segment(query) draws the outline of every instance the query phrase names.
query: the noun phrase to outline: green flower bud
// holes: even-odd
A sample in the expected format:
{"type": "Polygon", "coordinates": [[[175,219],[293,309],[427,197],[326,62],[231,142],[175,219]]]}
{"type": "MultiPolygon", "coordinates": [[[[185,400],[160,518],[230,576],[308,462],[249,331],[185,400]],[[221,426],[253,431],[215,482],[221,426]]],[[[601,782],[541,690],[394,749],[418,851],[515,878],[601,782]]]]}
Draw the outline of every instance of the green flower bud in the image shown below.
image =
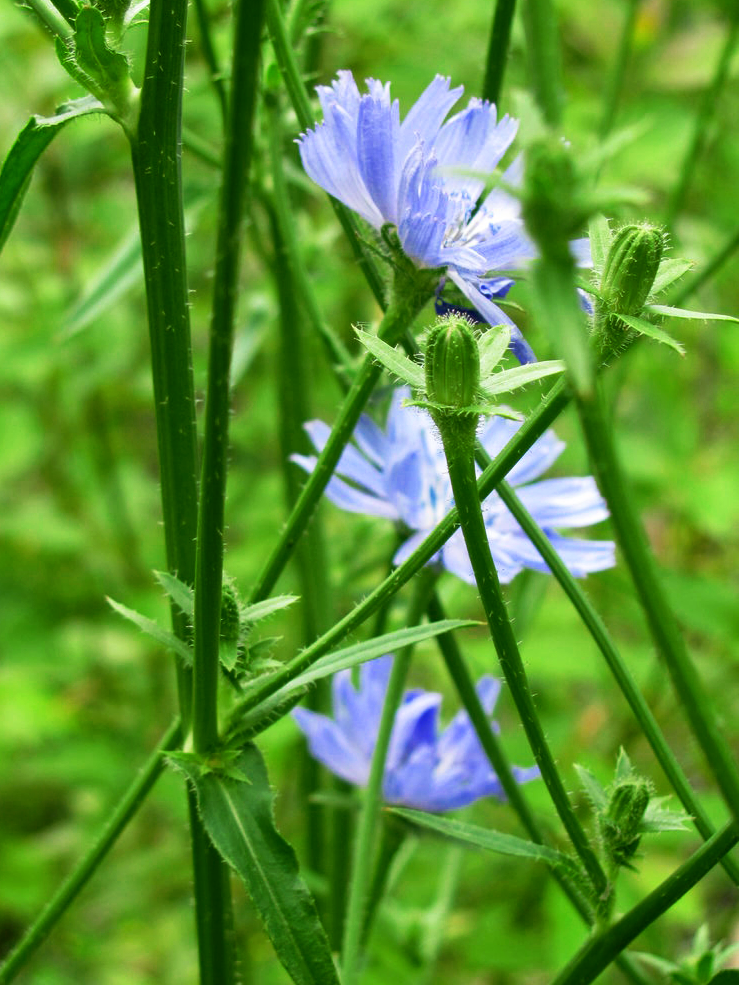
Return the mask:
{"type": "Polygon", "coordinates": [[[651,786],[647,780],[637,776],[614,785],[610,790],[608,805],[600,818],[600,829],[604,847],[607,855],[614,865],[627,866],[637,851],[641,838],[641,825],[651,797],[651,786]]]}
{"type": "Polygon", "coordinates": [[[557,138],[549,137],[542,139],[531,145],[526,155],[524,184],[522,202],[522,213],[527,228],[536,242],[543,256],[558,259],[572,265],[569,242],[578,232],[590,211],[584,192],[585,185],[578,171],[570,148],[557,138]]]}
{"type": "Polygon", "coordinates": [[[222,590],[220,625],[220,637],[222,641],[234,642],[238,641],[240,632],[240,610],[237,594],[231,585],[225,584],[222,590]]]}
{"type": "Polygon", "coordinates": [[[607,307],[612,314],[638,315],[644,306],[651,291],[662,259],[665,245],[665,235],[661,228],[644,223],[624,226],[615,234],[605,262],[602,278],[601,289],[607,307]]]}
{"type": "Polygon", "coordinates": [[[427,399],[452,410],[462,410],[473,405],[477,397],[480,380],[480,360],[477,342],[470,323],[461,316],[451,315],[442,319],[430,330],[426,346],[425,365],[427,399]]]}

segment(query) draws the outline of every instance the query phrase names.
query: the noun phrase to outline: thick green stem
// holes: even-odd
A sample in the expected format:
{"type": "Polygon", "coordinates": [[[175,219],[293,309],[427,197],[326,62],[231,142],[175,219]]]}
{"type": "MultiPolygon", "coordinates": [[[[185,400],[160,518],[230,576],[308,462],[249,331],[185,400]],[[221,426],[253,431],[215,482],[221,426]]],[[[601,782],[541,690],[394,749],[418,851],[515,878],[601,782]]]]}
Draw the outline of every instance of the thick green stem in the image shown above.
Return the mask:
{"type": "Polygon", "coordinates": [[[159,744],[107,819],[100,833],[73,871],[54,895],[44,909],[0,967],[0,985],[8,985],[41,945],[95,872],[142,803],[158,778],[164,767],[164,753],[179,747],[182,736],[180,722],[177,718],[169,728],[159,744]]]}
{"type": "MultiPolygon", "coordinates": [[[[527,511],[514,491],[505,481],[497,487],[498,494],[540,554],[572,603],[602,654],[664,772],[688,814],[692,816],[695,826],[706,841],[716,833],[709,816],[691,786],[651,711],[600,617],[577,582],[555,550],[546,536],[527,511]]],[[[722,864],[730,878],[739,886],[739,866],[729,858],[724,858],[722,864]]],[[[489,457],[477,456],[481,465],[489,457]]]]}
{"type": "MultiPolygon", "coordinates": [[[[151,0],[139,126],[131,141],[146,287],[166,551],[168,569],[190,585],[195,577],[195,540],[197,528],[196,428],[192,373],[180,155],[180,139],[187,0],[151,0]]],[[[196,923],[202,985],[228,985],[230,978],[222,976],[223,962],[231,968],[229,939],[224,924],[230,909],[223,863],[216,856],[201,825],[193,792],[188,792],[195,874],[196,923]]],[[[178,686],[184,732],[189,731],[192,699],[192,675],[179,663],[178,686]]],[[[174,631],[185,640],[189,633],[186,618],[173,606],[174,631]]]]}
{"type": "Polygon", "coordinates": [[[223,568],[223,540],[230,406],[230,370],[243,212],[253,145],[253,126],[263,5],[259,0],[241,0],[236,6],[233,53],[232,86],[220,202],[212,314],[210,330],[200,506],[198,517],[194,612],[193,691],[193,743],[196,751],[208,751],[218,740],[217,694],[220,663],[219,658],[220,616],[223,568]]]}
{"type": "Polygon", "coordinates": [[[691,140],[685,155],[677,182],[669,199],[664,220],[668,226],[672,226],[683,204],[699,158],[703,150],[709,126],[721,91],[727,79],[730,65],[739,37],[739,5],[733,4],[730,26],[710,85],[703,94],[691,140]]]}
{"type": "Polygon", "coordinates": [[[653,556],[631,497],[628,492],[605,409],[601,386],[597,386],[591,400],[578,400],[577,405],[594,472],[609,507],[616,536],[645,613],[656,648],[664,660],[691,726],[733,816],[739,822],[739,769],[730,749],[717,724],[715,711],[686,648],[680,629],[662,588],[653,556]]]}
{"type": "Polygon", "coordinates": [[[567,792],[558,772],[535,709],[518,646],[506,610],[493,560],[491,555],[477,490],[472,449],[451,440],[454,432],[442,427],[441,434],[447,458],[450,479],[461,526],[483,607],[502,670],[542,776],[559,816],[590,879],[598,905],[607,906],[612,889],[596,855],[575,814],[567,792]]]}
{"type": "Polygon", "coordinates": [[[482,98],[488,100],[498,106],[507,62],[511,31],[516,5],[516,0],[496,0],[494,17],[492,22],[482,90],[482,98]]]}
{"type": "MultiPolygon", "coordinates": [[[[330,478],[381,373],[382,368],[369,353],[365,358],[343,403],[329,439],[305,485],[282,531],[279,539],[250,593],[250,601],[255,602],[267,597],[304,530],[330,478]]],[[[405,293],[401,290],[389,306],[378,330],[379,337],[392,346],[413,320],[431,294],[424,291],[405,293]]]]}
{"type": "Polygon", "coordinates": [[[588,985],[646,928],[669,909],[703,878],[739,840],[739,829],[735,822],[730,822],[708,841],[643,900],[609,928],[596,936],[591,938],[555,979],[551,985],[588,985]]]}
{"type": "MultiPolygon", "coordinates": [[[[342,951],[342,985],[355,985],[358,976],[368,894],[375,864],[384,773],[395,717],[401,702],[412,655],[412,647],[406,647],[394,657],[386,693],[361,812],[357,828],[342,951]]],[[[429,570],[418,582],[408,614],[407,625],[417,625],[426,609],[429,595],[437,576],[429,570]]]]}

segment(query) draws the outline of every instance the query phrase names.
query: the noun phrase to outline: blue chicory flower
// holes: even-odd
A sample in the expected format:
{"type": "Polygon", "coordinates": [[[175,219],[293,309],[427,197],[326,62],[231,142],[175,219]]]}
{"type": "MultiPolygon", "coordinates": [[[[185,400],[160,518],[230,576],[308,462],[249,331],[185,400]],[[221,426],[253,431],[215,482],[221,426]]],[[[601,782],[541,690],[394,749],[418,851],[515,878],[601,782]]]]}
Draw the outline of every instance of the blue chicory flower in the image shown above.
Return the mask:
{"type": "MultiPolygon", "coordinates": [[[[330,86],[316,87],[324,116],[323,122],[300,136],[299,149],[305,171],[323,189],[355,211],[378,231],[387,223],[396,227],[403,250],[419,267],[443,268],[486,323],[511,325],[512,348],[522,363],[536,359],[517,327],[492,299],[503,296],[491,287],[490,272],[514,269],[537,254],[534,245],[525,233],[518,200],[497,186],[478,204],[486,183],[481,176],[494,171],[513,141],[519,124],[507,115],[498,120],[495,106],[477,98],[471,99],[467,107],[444,122],[447,113],[462,95],[463,87],[450,89],[450,80],[437,75],[401,122],[398,101],[391,101],[390,85],[367,79],[368,93],[360,94],[352,73],[344,70],[330,86]]],[[[513,184],[520,182],[521,164],[520,157],[504,172],[504,181],[513,184]]]]}
{"type": "MultiPolygon", "coordinates": [[[[412,532],[393,559],[399,565],[414,551],[454,504],[442,442],[427,410],[402,405],[410,395],[409,388],[397,388],[393,395],[384,432],[364,414],[354,430],[353,441],[345,450],[325,491],[328,498],[343,510],[395,520],[412,532]]],[[[555,462],[565,446],[551,430],[546,432],[512,469],[507,478],[574,576],[579,577],[614,566],[616,549],[612,541],[589,540],[564,536],[557,530],[586,526],[606,519],[609,513],[592,477],[554,478],[533,482],[555,462]]],[[[491,493],[482,506],[490,547],[500,580],[508,584],[524,567],[548,573],[547,565],[496,493],[491,493]]],[[[432,560],[472,585],[474,577],[462,533],[458,529],[432,560]]],[[[495,416],[482,425],[478,438],[490,456],[495,458],[522,424],[495,416]]],[[[304,425],[310,439],[319,454],[327,440],[331,429],[319,420],[304,425]]],[[[292,455],[292,460],[309,472],[315,467],[315,456],[292,455]]]]}
{"type": "MultiPolygon", "coordinates": [[[[386,802],[432,812],[448,811],[465,806],[482,797],[492,796],[504,801],[505,796],[499,779],[492,769],[466,712],[461,710],[439,735],[438,724],[441,695],[419,689],[406,691],[395,718],[383,780],[383,795],[386,802]]],[[[333,718],[302,708],[293,709],[293,717],[307,738],[312,755],[335,774],[353,784],[363,787],[367,783],[393,658],[388,655],[362,665],[358,690],[353,687],[350,670],[337,672],[332,679],[333,718]]],[[[487,715],[491,715],[500,691],[500,682],[486,675],[478,683],[477,692],[487,715]]],[[[512,773],[519,783],[540,777],[538,766],[513,768],[512,773]]]]}

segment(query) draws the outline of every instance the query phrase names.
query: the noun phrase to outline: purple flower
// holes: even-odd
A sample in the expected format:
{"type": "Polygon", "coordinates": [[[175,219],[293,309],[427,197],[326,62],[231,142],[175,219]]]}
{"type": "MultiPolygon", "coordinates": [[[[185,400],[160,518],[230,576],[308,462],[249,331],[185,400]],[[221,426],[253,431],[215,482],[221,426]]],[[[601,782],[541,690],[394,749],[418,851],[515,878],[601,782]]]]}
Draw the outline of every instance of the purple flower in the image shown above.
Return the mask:
{"type": "MultiPolygon", "coordinates": [[[[331,86],[316,87],[325,121],[300,136],[299,147],[304,169],[317,184],[356,212],[378,231],[387,223],[396,227],[403,250],[419,267],[444,268],[486,323],[510,325],[519,356],[530,362],[535,358],[518,329],[492,300],[496,293],[482,289],[490,272],[516,268],[535,255],[535,248],[525,233],[517,199],[498,187],[478,203],[485,186],[484,176],[495,170],[514,138],[519,124],[507,115],[498,120],[495,105],[473,97],[466,108],[444,121],[447,114],[463,93],[463,86],[450,90],[450,80],[437,75],[401,122],[398,101],[391,101],[390,85],[367,79],[368,93],[361,95],[350,71],[341,71],[331,86]]],[[[516,160],[503,175],[505,180],[514,184],[520,176],[520,160],[516,160]]]]}
{"type": "MultiPolygon", "coordinates": [[[[383,781],[383,794],[386,802],[432,812],[440,812],[463,807],[484,796],[505,799],[500,781],[492,769],[466,712],[461,710],[439,735],[438,724],[441,695],[417,689],[405,693],[394,722],[383,781]]],[[[300,707],[291,713],[307,738],[312,755],[338,776],[358,786],[366,785],[379,728],[381,714],[393,658],[389,655],[361,665],[359,689],[353,687],[350,670],[340,671],[333,677],[333,719],[300,707]]],[[[486,675],[478,683],[477,692],[487,715],[491,715],[500,691],[500,682],[486,675]]],[[[512,773],[519,783],[539,777],[538,766],[526,768],[512,767],[512,773]]]]}
{"type": "MultiPolygon", "coordinates": [[[[403,563],[454,505],[442,443],[427,411],[402,405],[410,395],[408,388],[399,388],[393,394],[385,432],[364,415],[352,435],[355,443],[346,448],[326,489],[327,498],[344,510],[395,520],[412,532],[393,558],[396,564],[403,563]]],[[[606,519],[609,513],[592,477],[556,478],[534,481],[552,465],[565,446],[551,430],[545,433],[513,468],[506,478],[575,577],[580,577],[615,565],[614,543],[563,536],[557,530],[586,526],[606,519]]],[[[524,568],[548,572],[544,561],[497,494],[492,492],[482,506],[492,556],[501,582],[507,583],[524,568]]],[[[462,533],[458,529],[433,560],[472,585],[475,581],[462,533]]],[[[478,436],[489,455],[495,458],[520,427],[520,423],[494,416],[483,425],[478,436]]],[[[317,452],[323,449],[331,429],[322,421],[311,421],[304,426],[317,452]]],[[[315,468],[316,457],[295,455],[291,458],[308,472],[315,468]]]]}

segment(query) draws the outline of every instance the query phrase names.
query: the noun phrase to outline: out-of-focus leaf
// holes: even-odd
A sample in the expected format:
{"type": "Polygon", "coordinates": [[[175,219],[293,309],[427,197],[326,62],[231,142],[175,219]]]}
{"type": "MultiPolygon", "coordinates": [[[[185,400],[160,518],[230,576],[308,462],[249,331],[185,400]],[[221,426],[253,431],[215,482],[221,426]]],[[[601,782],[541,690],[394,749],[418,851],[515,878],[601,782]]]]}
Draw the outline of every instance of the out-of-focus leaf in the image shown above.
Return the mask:
{"type": "Polygon", "coordinates": [[[299,874],[297,859],[293,850],[276,829],[273,814],[273,795],[261,755],[254,745],[248,744],[232,764],[231,777],[214,772],[203,775],[200,769],[185,762],[177,763],[187,774],[195,789],[202,819],[212,841],[223,857],[242,878],[279,958],[296,985],[339,985],[327,937],[319,920],[313,899],[299,874]],[[240,782],[233,778],[237,770],[248,779],[240,782]]]}
{"type": "Polygon", "coordinates": [[[154,571],[154,576],[170,598],[180,609],[188,617],[192,618],[194,609],[193,606],[193,592],[192,588],[170,573],[161,571],[154,571]]]}
{"type": "Polygon", "coordinates": [[[58,108],[57,112],[52,118],[34,115],[17,137],[4,162],[0,175],[0,251],[11,232],[34,168],[42,153],[61,129],[70,121],[92,114],[107,114],[105,107],[94,97],[87,96],[64,104],[58,108]]]}

